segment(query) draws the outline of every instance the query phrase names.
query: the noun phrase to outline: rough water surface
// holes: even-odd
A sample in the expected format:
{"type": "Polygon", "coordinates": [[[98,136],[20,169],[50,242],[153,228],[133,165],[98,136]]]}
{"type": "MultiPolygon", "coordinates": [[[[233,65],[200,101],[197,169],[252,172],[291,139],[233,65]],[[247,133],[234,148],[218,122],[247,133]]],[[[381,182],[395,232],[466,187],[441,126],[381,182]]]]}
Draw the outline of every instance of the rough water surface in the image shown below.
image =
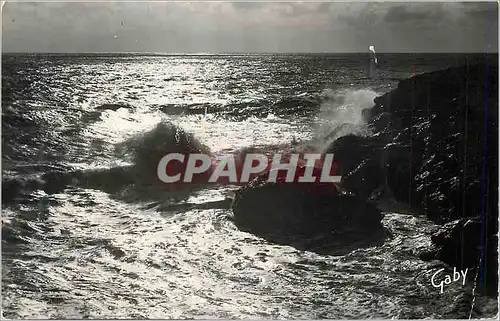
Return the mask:
{"type": "Polygon", "coordinates": [[[442,268],[453,269],[439,260],[422,261],[419,256],[431,247],[431,236],[439,227],[424,217],[401,211],[386,211],[382,222],[386,235],[382,241],[367,247],[354,247],[342,255],[321,254],[272,243],[254,235],[239,230],[230,219],[231,211],[225,206],[212,205],[233,195],[236,186],[207,186],[185,191],[162,190],[150,185],[147,175],[151,169],[147,160],[168,142],[181,140],[190,133],[194,145],[206,147],[215,155],[236,152],[252,146],[271,150],[295,140],[308,142],[320,150],[339,137],[351,133],[362,135],[370,131],[364,124],[361,111],[372,106],[374,98],[396,87],[399,80],[412,75],[466,63],[481,58],[459,55],[379,55],[380,67],[375,75],[368,74],[365,55],[228,55],[206,56],[82,55],[3,55],[2,85],[2,308],[6,318],[280,318],[462,318],[491,316],[497,313],[495,300],[478,296],[471,313],[473,275],[466,284],[452,283],[441,293],[431,285],[431,275],[442,268]],[[180,131],[167,131],[159,123],[173,123],[180,131]]]}

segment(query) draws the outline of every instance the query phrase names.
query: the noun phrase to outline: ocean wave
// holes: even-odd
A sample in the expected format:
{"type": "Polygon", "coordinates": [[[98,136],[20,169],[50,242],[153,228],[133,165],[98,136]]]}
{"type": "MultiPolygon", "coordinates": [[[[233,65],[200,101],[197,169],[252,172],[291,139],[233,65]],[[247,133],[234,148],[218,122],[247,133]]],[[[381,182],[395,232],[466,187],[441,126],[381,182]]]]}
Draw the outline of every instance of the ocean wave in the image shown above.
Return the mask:
{"type": "MultiPolygon", "coordinates": [[[[274,121],[293,116],[317,115],[326,125],[328,129],[318,140],[303,141],[293,146],[288,142],[284,142],[282,146],[266,146],[258,143],[245,149],[250,150],[255,147],[268,154],[279,152],[296,150],[300,152],[322,152],[335,138],[352,133],[361,134],[367,130],[361,117],[361,110],[373,102],[374,91],[364,90],[336,92],[329,90],[318,94],[302,93],[298,95],[284,97],[274,102],[251,101],[229,104],[225,106],[218,104],[193,104],[184,106],[170,105],[157,106],[171,115],[178,110],[191,114],[208,114],[226,117],[238,115],[246,119],[254,118],[259,119],[263,118],[274,121]]],[[[170,122],[159,122],[152,130],[135,135],[124,141],[115,145],[115,158],[129,162],[131,166],[94,170],[79,170],[40,168],[42,173],[43,189],[49,192],[61,191],[66,186],[73,184],[89,187],[94,187],[114,193],[130,185],[144,185],[158,182],[156,171],[159,160],[168,153],[179,153],[183,154],[196,153],[212,154],[209,147],[202,143],[192,134],[170,122]]],[[[38,180],[30,181],[22,177],[6,182],[4,190],[7,201],[21,195],[32,188],[41,186],[38,180]]],[[[119,103],[110,103],[97,106],[92,112],[110,110],[115,111],[122,108],[129,110],[131,105],[119,103]]],[[[28,115],[27,122],[36,126],[37,122],[31,121],[28,115]]],[[[246,150],[240,150],[236,154],[245,154],[246,150]]],[[[12,113],[12,117],[18,117],[18,113],[12,113]]],[[[17,124],[13,119],[9,124],[17,124]]]]}
{"type": "Polygon", "coordinates": [[[154,129],[134,136],[116,145],[116,157],[130,161],[132,165],[98,169],[77,170],[49,167],[44,167],[49,170],[37,177],[27,176],[4,179],[2,183],[2,203],[6,204],[24,197],[28,196],[31,191],[41,189],[50,194],[59,193],[69,186],[97,189],[130,199],[139,199],[146,197],[159,199],[163,198],[167,199],[172,196],[185,198],[187,194],[183,190],[199,187],[195,184],[185,184],[179,193],[172,193],[175,189],[179,189],[180,185],[170,186],[161,183],[157,177],[157,169],[160,159],[167,154],[174,153],[188,154],[193,153],[200,153],[211,155],[210,149],[195,138],[193,134],[187,132],[174,124],[166,122],[161,122],[154,129]],[[171,193],[170,196],[164,193],[171,193]]]}
{"type": "Polygon", "coordinates": [[[116,151],[117,156],[121,158],[129,158],[135,166],[143,170],[148,170],[152,168],[156,171],[157,165],[160,159],[168,153],[179,153],[183,154],[196,153],[211,154],[209,147],[200,142],[194,135],[185,131],[181,128],[172,123],[166,122],[160,122],[155,128],[150,131],[137,135],[129,139],[122,143],[117,144],[116,151]]]}
{"type": "Polygon", "coordinates": [[[373,100],[379,93],[368,89],[347,90],[337,91],[329,89],[316,93],[302,93],[295,95],[287,96],[272,100],[268,99],[262,100],[254,100],[239,102],[230,102],[225,104],[215,103],[173,104],[158,105],[152,106],[170,116],[179,115],[214,115],[223,119],[242,120],[253,117],[260,118],[266,118],[270,115],[281,118],[294,117],[304,117],[317,116],[325,120],[334,121],[338,123],[345,123],[358,124],[363,123],[360,110],[373,106],[373,100]]]}
{"type": "Polygon", "coordinates": [[[243,120],[251,117],[264,118],[273,113],[276,117],[297,116],[307,116],[314,115],[320,106],[321,100],[320,95],[313,95],[309,96],[300,95],[296,96],[284,97],[275,101],[269,100],[256,100],[241,102],[232,102],[225,104],[215,103],[179,104],[169,104],[156,106],[159,110],[168,115],[201,115],[214,114],[223,118],[229,118],[235,120],[243,120]]]}

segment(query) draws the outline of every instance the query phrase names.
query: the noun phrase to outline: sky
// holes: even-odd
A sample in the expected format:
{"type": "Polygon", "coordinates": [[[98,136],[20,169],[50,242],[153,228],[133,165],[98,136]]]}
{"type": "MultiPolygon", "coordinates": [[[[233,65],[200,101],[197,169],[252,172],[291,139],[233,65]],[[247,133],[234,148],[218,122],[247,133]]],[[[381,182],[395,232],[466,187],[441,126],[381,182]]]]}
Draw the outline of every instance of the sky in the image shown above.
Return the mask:
{"type": "Polygon", "coordinates": [[[2,52],[155,52],[178,53],[283,52],[330,52],[334,53],[367,52],[368,46],[373,45],[377,52],[405,52],[409,53],[428,52],[498,52],[498,4],[494,2],[349,2],[190,2],[6,2],[2,8],[2,52]]]}

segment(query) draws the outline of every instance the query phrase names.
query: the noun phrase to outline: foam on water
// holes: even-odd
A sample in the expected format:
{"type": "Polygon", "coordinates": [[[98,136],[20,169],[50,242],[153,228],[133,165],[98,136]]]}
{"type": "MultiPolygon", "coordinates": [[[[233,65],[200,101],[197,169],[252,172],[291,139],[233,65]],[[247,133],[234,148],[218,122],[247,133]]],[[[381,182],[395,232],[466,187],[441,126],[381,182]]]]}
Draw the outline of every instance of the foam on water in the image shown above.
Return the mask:
{"type": "MultiPolygon", "coordinates": [[[[369,130],[364,126],[365,122],[362,117],[362,110],[373,106],[374,102],[374,98],[378,96],[378,93],[369,89],[360,89],[356,90],[341,90],[339,91],[327,90],[323,93],[325,98],[324,102],[321,104],[319,113],[317,114],[318,122],[314,128],[318,136],[324,137],[337,130],[342,126],[351,125],[350,128],[358,128],[357,132],[343,132],[342,135],[353,133],[358,133],[364,130],[369,130]]],[[[339,133],[335,138],[341,137],[339,133]]]]}
{"type": "MultiPolygon", "coordinates": [[[[222,318],[335,318],[343,317],[416,318],[439,314],[451,298],[456,297],[461,290],[459,285],[450,286],[445,294],[433,291],[427,278],[442,265],[419,260],[415,252],[428,248],[431,242],[425,235],[435,228],[429,221],[406,215],[388,213],[384,221],[392,235],[384,245],[355,251],[343,256],[328,256],[298,251],[290,247],[270,244],[250,234],[239,231],[225,218],[228,213],[223,210],[194,210],[178,213],[159,212],[146,204],[126,204],[109,198],[108,194],[92,190],[70,190],[63,194],[34,196],[39,201],[52,202],[46,223],[33,223],[29,250],[24,251],[22,260],[13,260],[4,272],[10,283],[4,303],[19,308],[18,316],[30,318],[42,315],[47,317],[104,318],[122,317],[151,318],[199,318],[206,315],[222,318]],[[417,298],[435,303],[418,309],[408,303],[417,298]],[[32,291],[36,288],[46,289],[34,296],[32,291]]],[[[10,215],[10,227],[23,221],[10,215]]],[[[12,254],[7,254],[6,260],[12,260],[12,254]]]]}
{"type": "MultiPolygon", "coordinates": [[[[421,318],[454,316],[455,297],[469,291],[467,287],[451,286],[443,296],[430,286],[430,275],[440,266],[438,262],[422,262],[417,254],[430,245],[429,233],[436,227],[421,217],[388,213],[382,223],[392,234],[382,245],[356,250],[342,256],[319,255],[269,243],[253,235],[238,230],[229,219],[228,209],[203,209],[196,206],[223,199],[233,191],[228,186],[189,191],[173,199],[171,190],[160,193],[146,188],[140,196],[129,184],[127,167],[143,164],[145,169],[154,165],[152,154],[158,155],[179,147],[175,142],[190,141],[215,153],[229,153],[256,145],[279,150],[295,139],[323,138],[334,131],[331,139],[350,132],[362,133],[366,128],[361,119],[361,109],[371,106],[376,93],[368,89],[366,75],[359,73],[359,56],[338,57],[282,56],[265,55],[246,57],[80,57],[7,57],[3,63],[4,111],[20,117],[3,117],[3,130],[9,147],[3,150],[3,172],[15,177],[26,172],[40,176],[53,171],[57,189],[42,191],[37,184],[22,197],[2,206],[2,309],[5,317],[60,318],[356,318],[372,317],[421,318]],[[234,119],[204,112],[199,115],[173,115],[160,111],[162,105],[176,107],[192,104],[231,106],[235,109],[244,101],[250,117],[234,119]],[[80,184],[63,176],[76,168],[87,172],[75,174],[80,184]],[[117,146],[125,149],[130,157],[115,153],[117,146]],[[248,102],[255,102],[257,109],[253,114],[248,102]],[[358,89],[348,89],[351,82],[360,85],[358,89]],[[186,203],[194,205],[180,210],[178,206],[186,203]],[[322,97],[320,106],[312,97],[322,97]],[[306,103],[308,111],[298,115],[306,103]]],[[[408,57],[400,61],[393,60],[400,74],[390,71],[391,77],[406,76],[411,70],[408,57]]]]}

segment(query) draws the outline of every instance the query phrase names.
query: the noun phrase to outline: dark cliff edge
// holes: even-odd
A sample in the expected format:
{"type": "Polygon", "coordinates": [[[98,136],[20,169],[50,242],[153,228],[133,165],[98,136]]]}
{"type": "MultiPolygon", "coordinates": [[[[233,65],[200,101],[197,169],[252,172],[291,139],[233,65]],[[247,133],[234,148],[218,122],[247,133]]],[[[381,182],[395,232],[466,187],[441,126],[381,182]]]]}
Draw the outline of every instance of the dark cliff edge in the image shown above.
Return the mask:
{"type": "Polygon", "coordinates": [[[431,237],[436,249],[421,256],[424,260],[439,259],[453,267],[474,270],[480,290],[484,290],[491,295],[497,295],[498,277],[497,273],[498,190],[498,56],[495,55],[481,63],[418,75],[400,82],[397,89],[376,98],[372,108],[363,110],[363,116],[375,133],[369,137],[346,136],[339,139],[330,146],[343,168],[343,187],[359,195],[376,201],[387,197],[408,205],[443,227],[431,237]]]}

